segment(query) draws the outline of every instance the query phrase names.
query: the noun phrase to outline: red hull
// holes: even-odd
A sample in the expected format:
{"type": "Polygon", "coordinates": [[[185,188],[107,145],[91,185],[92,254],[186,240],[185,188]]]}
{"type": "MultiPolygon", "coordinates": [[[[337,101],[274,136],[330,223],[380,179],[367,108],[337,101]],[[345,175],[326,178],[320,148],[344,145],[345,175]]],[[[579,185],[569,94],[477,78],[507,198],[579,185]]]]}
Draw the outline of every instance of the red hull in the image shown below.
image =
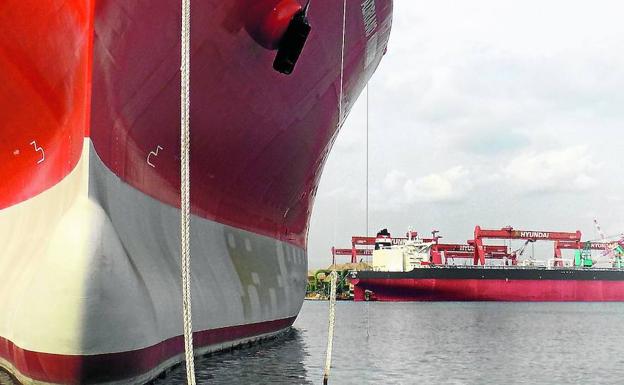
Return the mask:
{"type": "Polygon", "coordinates": [[[0,210],[31,198],[52,187],[65,177],[75,166],[81,154],[84,136],[88,136],[91,88],[92,57],[90,53],[93,37],[92,31],[94,2],[81,0],[50,0],[43,6],[41,0],[5,0],[0,3],[0,89],[0,181],[0,210]]]}
{"type": "MultiPolygon", "coordinates": [[[[130,2],[123,0],[86,1],[82,0],[53,1],[44,8],[35,0],[8,0],[0,4],[0,79],[0,133],[0,179],[7,182],[0,184],[0,210],[31,198],[57,184],[76,166],[85,137],[91,137],[99,157],[122,181],[168,205],[179,206],[180,5],[166,1],[130,2]],[[150,152],[158,153],[150,161],[150,152]]],[[[284,76],[271,68],[276,53],[260,46],[245,30],[245,22],[250,16],[249,4],[245,0],[209,1],[193,4],[191,47],[191,148],[192,210],[195,215],[304,247],[310,215],[322,169],[339,128],[339,108],[343,2],[320,3],[310,8],[309,16],[313,29],[293,75],[284,76]]],[[[375,0],[374,34],[368,36],[361,2],[348,2],[344,56],[343,112],[348,112],[383,56],[391,28],[392,0],[375,0]]],[[[271,8],[279,0],[262,0],[271,8]]]]}
{"type": "Polygon", "coordinates": [[[354,292],[356,301],[365,301],[365,290],[372,290],[373,300],[394,302],[405,301],[514,301],[518,302],[527,301],[586,301],[590,302],[607,301],[624,301],[624,281],[602,280],[509,280],[479,279],[413,279],[382,278],[378,279],[354,279],[354,292]]]}
{"type": "MultiPolygon", "coordinates": [[[[0,0],[0,172],[0,282],[0,363],[26,382],[85,383],[130,379],[145,383],[181,352],[179,306],[178,242],[180,173],[180,3],[162,0],[144,1],[108,0],[49,0],[43,7],[40,0],[0,0]]],[[[322,170],[342,122],[381,60],[387,46],[392,20],[392,0],[347,1],[343,31],[343,2],[313,2],[308,15],[312,30],[292,76],[285,76],[272,69],[276,53],[261,46],[248,27],[249,19],[266,17],[257,10],[278,7],[282,0],[208,0],[193,2],[191,37],[191,202],[194,236],[194,325],[198,325],[197,345],[211,348],[283,329],[292,323],[303,302],[307,264],[305,249],[310,215],[322,170]]],[[[297,7],[306,1],[294,0],[297,7]]]]}

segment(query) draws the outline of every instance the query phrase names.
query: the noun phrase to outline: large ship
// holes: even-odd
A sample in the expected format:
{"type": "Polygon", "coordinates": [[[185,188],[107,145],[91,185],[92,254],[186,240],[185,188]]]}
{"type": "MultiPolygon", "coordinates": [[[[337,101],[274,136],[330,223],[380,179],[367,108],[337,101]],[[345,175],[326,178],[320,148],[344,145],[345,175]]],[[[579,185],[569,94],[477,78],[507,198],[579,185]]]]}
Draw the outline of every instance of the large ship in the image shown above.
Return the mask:
{"type": "MultiPolygon", "coordinates": [[[[0,2],[0,302],[0,365],[24,384],[55,384],[144,383],[183,360],[180,262],[180,3],[175,1],[75,0],[7,0],[0,2]]],[[[284,0],[209,0],[191,2],[191,135],[192,287],[195,354],[202,354],[274,335],[290,327],[301,308],[305,292],[307,263],[306,247],[309,218],[322,169],[340,125],[385,53],[391,27],[392,0],[324,1],[284,0]]]]}
{"type": "Polygon", "coordinates": [[[624,301],[624,239],[612,241],[588,242],[581,241],[581,232],[522,231],[509,227],[496,230],[481,229],[478,225],[475,229],[475,238],[464,244],[442,244],[436,235],[428,239],[409,236],[405,238],[391,238],[387,232],[380,233],[376,238],[353,237],[353,256],[365,255],[366,249],[358,246],[375,245],[372,254],[372,269],[351,272],[354,300],[359,301],[624,301]],[[526,246],[538,241],[550,241],[554,243],[554,253],[547,259],[523,258],[526,246]],[[504,245],[486,245],[483,240],[492,239],[525,240],[524,245],[515,251],[504,245]],[[574,251],[572,258],[564,258],[562,250],[574,251]]]}

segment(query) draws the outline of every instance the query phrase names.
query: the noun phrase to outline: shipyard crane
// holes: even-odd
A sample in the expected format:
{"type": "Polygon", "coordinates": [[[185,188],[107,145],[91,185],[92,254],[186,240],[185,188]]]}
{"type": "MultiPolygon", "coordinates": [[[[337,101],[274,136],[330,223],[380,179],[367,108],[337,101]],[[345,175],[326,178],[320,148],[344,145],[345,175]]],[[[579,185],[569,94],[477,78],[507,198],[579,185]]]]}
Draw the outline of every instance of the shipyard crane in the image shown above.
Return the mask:
{"type": "MultiPolygon", "coordinates": [[[[446,258],[462,258],[466,255],[473,256],[475,251],[474,245],[470,241],[466,244],[449,244],[437,243],[433,245],[431,250],[432,260],[433,264],[442,264],[441,255],[443,251],[446,258]]],[[[486,259],[503,259],[507,257],[511,259],[513,264],[515,264],[515,259],[508,252],[508,248],[503,245],[485,245],[486,259]]]]}
{"type": "MultiPolygon", "coordinates": [[[[431,249],[431,260],[433,264],[442,265],[442,253],[449,258],[462,258],[468,256],[472,257],[476,251],[471,239],[467,244],[434,243],[431,249]]],[[[354,248],[350,249],[335,249],[335,255],[361,255],[368,256],[372,255],[372,249],[364,249],[356,247],[375,245],[377,243],[385,243],[388,245],[403,245],[409,238],[391,238],[387,239],[358,237],[353,237],[354,243],[354,248]]],[[[507,246],[501,245],[484,245],[486,255],[486,259],[500,259],[509,258],[515,266],[516,262],[515,257],[510,254],[507,246]]],[[[437,241],[442,237],[438,237],[430,239],[423,239],[423,242],[428,243],[437,241]]]]}
{"type": "Polygon", "coordinates": [[[556,261],[562,260],[562,250],[573,250],[578,251],[575,263],[577,265],[585,264],[584,260],[587,259],[587,255],[591,255],[591,250],[597,250],[604,251],[605,245],[606,244],[598,242],[592,241],[556,241],[554,244],[554,257],[556,261]],[[580,261],[578,260],[580,257],[580,261]]]}
{"type": "MultiPolygon", "coordinates": [[[[483,242],[484,239],[508,239],[512,240],[517,239],[537,241],[573,241],[580,242],[582,235],[580,231],[572,232],[558,232],[544,231],[522,230],[517,230],[510,226],[498,230],[484,229],[476,225],[474,233],[474,241],[475,249],[473,261],[475,265],[479,264],[484,265],[486,252],[483,242]]],[[[555,261],[557,266],[562,266],[561,261],[555,261]]]]}
{"type": "Polygon", "coordinates": [[[598,222],[597,218],[594,218],[593,221],[595,229],[600,238],[600,241],[603,245],[603,256],[611,257],[615,257],[613,252],[610,248],[608,243],[607,242],[607,237],[601,228],[600,224],[598,222]]]}
{"type": "Polygon", "coordinates": [[[614,267],[620,268],[624,267],[624,240],[620,240],[616,245],[614,249],[615,258],[614,259],[614,267]]]}
{"type": "MultiPolygon", "coordinates": [[[[433,246],[433,250],[434,249],[441,252],[467,252],[474,253],[475,248],[474,245],[466,244],[444,244],[440,243],[433,246]]],[[[487,254],[492,253],[507,253],[508,249],[507,246],[501,245],[484,245],[485,250],[487,254]]]]}
{"type": "MultiPolygon", "coordinates": [[[[378,232],[376,236],[372,237],[368,236],[353,236],[351,240],[352,248],[348,249],[332,248],[332,261],[335,265],[336,256],[351,256],[351,263],[357,263],[358,257],[372,255],[373,248],[388,247],[402,245],[407,241],[414,239],[418,237],[418,233],[414,231],[408,231],[404,237],[392,237],[388,231],[385,229],[378,232]]],[[[421,239],[425,243],[434,243],[431,249],[431,262],[436,265],[442,265],[442,252],[450,258],[462,258],[468,256],[472,257],[475,252],[474,240],[468,240],[466,244],[462,244],[440,243],[439,241],[442,237],[437,230],[433,230],[431,238],[421,239]]],[[[486,255],[485,259],[500,259],[509,258],[514,266],[517,262],[514,256],[510,254],[507,246],[501,245],[485,245],[484,250],[486,255]]]]}
{"type": "Polygon", "coordinates": [[[595,217],[593,221],[596,230],[600,238],[596,240],[591,241],[599,244],[603,246],[602,248],[603,252],[602,256],[607,257],[614,260],[619,257],[616,252],[617,247],[620,243],[624,242],[624,234],[618,234],[610,236],[606,236],[596,218],[595,217]]]}
{"type": "MultiPolygon", "coordinates": [[[[392,237],[390,233],[386,229],[382,229],[375,237],[363,236],[353,236],[351,242],[352,246],[351,251],[352,261],[357,261],[358,250],[369,247],[374,246],[375,248],[383,246],[385,247],[403,245],[407,241],[418,237],[418,233],[410,230],[405,237],[392,237]]],[[[422,239],[422,241],[426,243],[435,242],[441,237],[436,235],[438,231],[434,231],[434,238],[428,239],[422,239]]]]}
{"type": "Polygon", "coordinates": [[[601,240],[606,240],[606,236],[604,232],[602,231],[601,227],[598,222],[597,218],[594,218],[593,220],[594,226],[601,240]]]}
{"type": "Polygon", "coordinates": [[[575,261],[575,266],[591,266],[596,262],[591,257],[591,251],[594,250],[604,251],[606,243],[591,241],[556,241],[554,245],[554,256],[555,260],[562,260],[562,250],[576,250],[575,261]]]}
{"type": "MultiPolygon", "coordinates": [[[[602,257],[608,257],[614,266],[619,268],[624,267],[624,240],[612,241],[608,241],[609,237],[605,237],[604,240],[597,240],[576,242],[562,241],[555,242],[555,258],[561,258],[562,250],[574,250],[577,252],[575,265],[581,265],[588,266],[587,260],[591,259],[590,252],[593,250],[598,251],[602,251],[602,257]]],[[[598,262],[593,260],[592,259],[592,263],[598,262]]]]}
{"type": "MultiPolygon", "coordinates": [[[[526,239],[526,240],[522,246],[518,249],[513,251],[512,254],[515,260],[516,259],[517,261],[518,258],[523,256],[526,249],[528,245],[534,243],[535,241],[535,239],[526,239]]],[[[531,261],[533,261],[533,257],[531,257],[531,261]]]]}
{"type": "Polygon", "coordinates": [[[357,257],[359,256],[363,257],[372,255],[372,249],[367,249],[357,248],[354,253],[352,249],[344,249],[332,247],[331,251],[332,253],[332,265],[336,265],[336,256],[347,256],[351,257],[351,263],[357,263],[357,257]]]}
{"type": "MultiPolygon", "coordinates": [[[[444,253],[445,259],[445,265],[448,265],[450,259],[454,260],[459,259],[468,259],[472,260],[474,257],[474,251],[448,251],[444,253]]],[[[507,266],[511,260],[511,265],[516,265],[517,261],[513,255],[506,253],[492,253],[486,255],[486,260],[504,260],[507,266]]]]}

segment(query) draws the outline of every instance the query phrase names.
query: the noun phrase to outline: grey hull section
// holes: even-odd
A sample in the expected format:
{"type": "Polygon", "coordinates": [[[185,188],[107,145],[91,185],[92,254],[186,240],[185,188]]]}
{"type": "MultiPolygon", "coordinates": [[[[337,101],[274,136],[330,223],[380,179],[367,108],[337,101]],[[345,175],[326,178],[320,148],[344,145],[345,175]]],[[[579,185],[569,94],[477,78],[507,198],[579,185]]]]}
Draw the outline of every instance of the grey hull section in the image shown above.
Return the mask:
{"type": "MultiPolygon", "coordinates": [[[[82,157],[76,169],[56,186],[32,199],[3,211],[0,221],[0,240],[6,245],[0,261],[0,340],[15,347],[15,351],[38,358],[51,354],[69,360],[107,356],[114,361],[125,354],[142,360],[141,352],[153,355],[155,350],[162,351],[163,360],[145,367],[143,372],[120,383],[140,383],[181,360],[182,356],[170,345],[182,336],[182,321],[180,263],[179,209],[164,204],[125,184],[103,165],[87,138],[82,157]]],[[[197,353],[213,351],[273,334],[290,326],[302,306],[306,285],[307,257],[304,249],[264,236],[193,216],[191,241],[192,261],[191,284],[194,331],[205,337],[198,340],[197,353]]],[[[47,381],[33,381],[26,370],[0,354],[0,364],[25,383],[39,384],[47,381]]],[[[92,383],[109,382],[104,379],[92,383]]]]}

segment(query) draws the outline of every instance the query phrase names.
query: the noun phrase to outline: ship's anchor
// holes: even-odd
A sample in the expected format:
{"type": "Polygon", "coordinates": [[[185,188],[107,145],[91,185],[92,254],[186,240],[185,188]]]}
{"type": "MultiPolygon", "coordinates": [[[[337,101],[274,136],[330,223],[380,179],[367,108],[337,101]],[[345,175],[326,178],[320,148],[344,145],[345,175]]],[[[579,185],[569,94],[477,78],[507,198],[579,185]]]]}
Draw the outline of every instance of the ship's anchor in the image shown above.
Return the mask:
{"type": "Polygon", "coordinates": [[[245,27],[250,36],[261,46],[270,50],[278,50],[272,67],[277,71],[288,75],[292,73],[308,38],[311,28],[308,18],[309,0],[303,8],[296,0],[279,0],[276,5],[275,0],[263,0],[258,2],[249,9],[245,27]]]}
{"type": "Polygon", "coordinates": [[[309,35],[311,28],[307,18],[310,2],[309,0],[304,8],[294,16],[289,25],[287,30],[280,43],[279,48],[273,66],[276,71],[286,74],[291,74],[297,62],[309,35]]]}

